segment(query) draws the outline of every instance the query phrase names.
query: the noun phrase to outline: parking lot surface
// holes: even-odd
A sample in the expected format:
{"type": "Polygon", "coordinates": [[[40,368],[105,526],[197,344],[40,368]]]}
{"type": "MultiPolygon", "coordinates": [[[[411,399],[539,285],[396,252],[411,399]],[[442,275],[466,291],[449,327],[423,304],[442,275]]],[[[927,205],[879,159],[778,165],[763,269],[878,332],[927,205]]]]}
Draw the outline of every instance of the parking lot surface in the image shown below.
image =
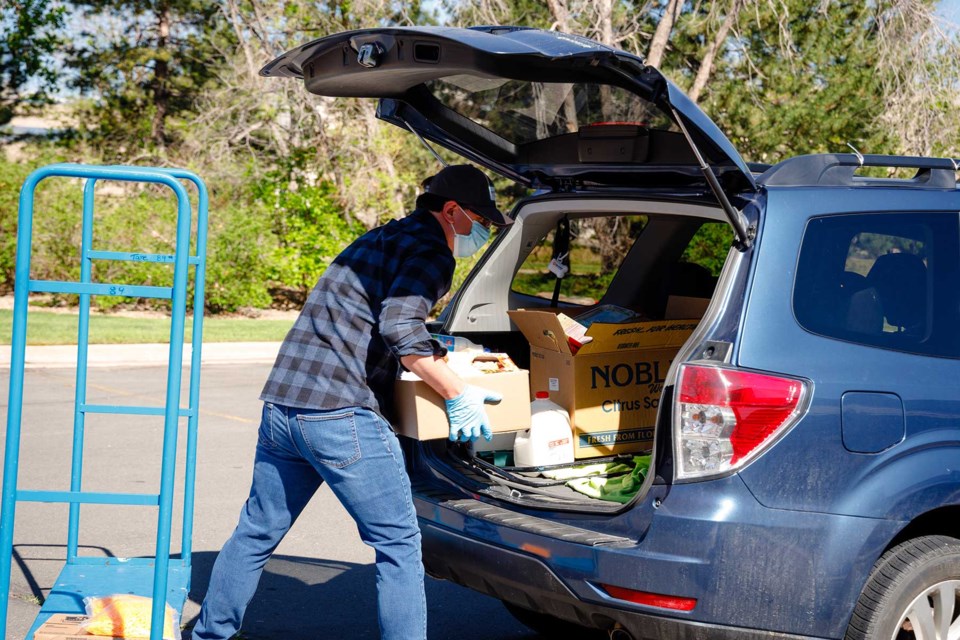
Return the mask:
{"type": "MultiPolygon", "coordinates": [[[[360,541],[352,521],[326,486],[321,488],[267,565],[257,595],[249,608],[241,636],[247,640],[351,639],[378,638],[373,552],[360,541]]],[[[192,589],[183,614],[188,629],[195,621],[217,551],[232,531],[249,487],[260,406],[257,396],[270,368],[266,363],[203,366],[200,407],[192,589]]],[[[66,490],[69,486],[75,371],[69,368],[30,368],[26,370],[19,482],[20,489],[66,490]]],[[[94,415],[86,417],[83,490],[145,493],[158,491],[162,429],[161,417],[94,415]]],[[[67,505],[18,503],[7,640],[21,640],[32,624],[43,598],[57,578],[64,559],[67,530],[67,505]]],[[[428,578],[429,637],[463,640],[534,639],[540,637],[515,621],[499,602],[456,585],[428,578]]],[[[85,505],[81,511],[80,547],[82,555],[130,557],[153,556],[156,530],[156,508],[85,505]]],[[[166,368],[155,366],[91,367],[88,376],[87,402],[97,404],[163,405],[166,368]]],[[[5,431],[8,401],[9,369],[0,368],[0,426],[5,431]]],[[[183,437],[179,438],[178,493],[173,513],[181,513],[183,437]]],[[[180,549],[180,521],[174,516],[172,551],[180,549]]]]}

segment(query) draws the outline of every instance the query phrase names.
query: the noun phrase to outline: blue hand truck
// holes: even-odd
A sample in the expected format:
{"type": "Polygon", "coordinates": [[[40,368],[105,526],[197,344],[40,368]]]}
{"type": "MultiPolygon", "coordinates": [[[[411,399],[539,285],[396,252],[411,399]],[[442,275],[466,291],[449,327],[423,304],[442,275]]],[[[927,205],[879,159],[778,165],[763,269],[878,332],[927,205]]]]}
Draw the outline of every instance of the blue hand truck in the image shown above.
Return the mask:
{"type": "Polygon", "coordinates": [[[83,597],[133,593],[153,598],[150,640],[162,640],[166,602],[181,614],[190,586],[199,391],[204,293],[208,193],[202,180],[193,173],[179,169],[55,164],[35,170],[26,180],[20,192],[9,395],[0,520],[0,639],[6,636],[16,502],[69,503],[66,562],[26,638],[32,639],[36,630],[55,613],[83,614],[83,597]],[[71,477],[69,491],[19,490],[17,486],[23,395],[28,299],[30,292],[79,294],[78,342],[71,477]],[[172,311],[165,407],[95,405],[86,403],[86,389],[90,304],[92,295],[171,299],[172,311]],[[81,487],[85,415],[95,413],[163,416],[164,423],[159,494],[84,492],[81,487]],[[173,255],[130,252],[98,251],[93,248],[94,196],[96,182],[104,180],[149,183],[169,187],[177,198],[176,246],[173,255]],[[31,247],[35,189],[42,180],[52,177],[84,179],[82,226],[80,282],[30,280],[31,247]],[[155,557],[125,559],[78,556],[80,504],[158,506],[155,557]],[[91,282],[93,260],[118,260],[172,264],[173,287],[91,282]],[[170,550],[178,428],[181,417],[187,418],[181,553],[171,560],[170,550]],[[188,407],[180,408],[188,271],[195,268],[191,357],[188,407]],[[184,182],[192,183],[197,189],[197,222],[195,239],[192,232],[192,206],[184,182]],[[190,255],[191,241],[195,240],[195,253],[190,255]]]}

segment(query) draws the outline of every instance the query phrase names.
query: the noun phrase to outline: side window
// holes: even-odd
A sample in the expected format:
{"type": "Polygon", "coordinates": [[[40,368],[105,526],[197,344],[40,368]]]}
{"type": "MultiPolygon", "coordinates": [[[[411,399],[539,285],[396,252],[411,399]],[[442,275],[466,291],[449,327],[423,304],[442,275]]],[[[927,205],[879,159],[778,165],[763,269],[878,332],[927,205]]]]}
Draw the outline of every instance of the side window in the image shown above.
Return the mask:
{"type": "Polygon", "coordinates": [[[902,351],[939,356],[960,357],[960,343],[956,329],[960,314],[960,300],[956,284],[960,268],[958,216],[954,213],[916,214],[858,214],[817,218],[810,221],[805,232],[797,270],[793,301],[795,315],[802,326],[812,332],[853,342],[902,351]]]}
{"type": "MultiPolygon", "coordinates": [[[[573,219],[569,221],[569,273],[561,279],[559,301],[571,304],[589,306],[597,303],[603,296],[618,270],[627,252],[646,224],[647,216],[617,216],[573,219]]],[[[557,252],[555,248],[557,229],[549,232],[530,252],[515,276],[511,287],[514,292],[551,299],[558,279],[549,269],[549,264],[557,252]]]]}
{"type": "Polygon", "coordinates": [[[704,268],[714,278],[719,276],[725,262],[734,238],[734,231],[727,222],[710,221],[703,224],[691,239],[680,260],[683,263],[692,263],[704,268]]]}
{"type": "MultiPolygon", "coordinates": [[[[701,221],[683,249],[681,254],[672,253],[664,259],[661,268],[654,277],[656,290],[652,298],[648,295],[648,308],[653,317],[675,318],[680,316],[689,318],[692,309],[705,309],[707,303],[712,296],[733,240],[733,230],[726,222],[701,221]],[[685,300],[691,297],[700,301],[685,300]]],[[[679,245],[672,250],[679,251],[679,245]]]]}

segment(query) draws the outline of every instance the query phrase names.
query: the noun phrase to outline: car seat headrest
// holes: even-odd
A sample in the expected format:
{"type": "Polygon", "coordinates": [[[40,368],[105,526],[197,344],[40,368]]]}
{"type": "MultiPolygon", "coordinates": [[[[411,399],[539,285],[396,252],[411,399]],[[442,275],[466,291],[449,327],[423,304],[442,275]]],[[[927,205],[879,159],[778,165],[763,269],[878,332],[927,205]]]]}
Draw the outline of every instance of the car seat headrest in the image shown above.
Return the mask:
{"type": "Polygon", "coordinates": [[[927,268],[920,256],[910,253],[888,253],[877,258],[867,277],[869,284],[877,290],[885,318],[889,324],[906,331],[922,331],[926,319],[927,305],[927,268]]]}

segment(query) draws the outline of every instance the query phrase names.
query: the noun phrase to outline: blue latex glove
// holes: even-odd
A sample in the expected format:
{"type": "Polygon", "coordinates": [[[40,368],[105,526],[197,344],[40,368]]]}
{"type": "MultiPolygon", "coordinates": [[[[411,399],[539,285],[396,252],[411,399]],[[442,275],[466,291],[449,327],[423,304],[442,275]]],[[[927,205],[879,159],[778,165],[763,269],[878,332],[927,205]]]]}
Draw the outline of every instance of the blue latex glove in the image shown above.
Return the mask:
{"type": "Polygon", "coordinates": [[[450,427],[449,440],[465,442],[475,440],[481,435],[489,442],[492,438],[492,431],[483,403],[497,404],[502,400],[502,396],[497,393],[471,385],[467,385],[462,393],[453,399],[445,400],[446,409],[450,427]]]}

